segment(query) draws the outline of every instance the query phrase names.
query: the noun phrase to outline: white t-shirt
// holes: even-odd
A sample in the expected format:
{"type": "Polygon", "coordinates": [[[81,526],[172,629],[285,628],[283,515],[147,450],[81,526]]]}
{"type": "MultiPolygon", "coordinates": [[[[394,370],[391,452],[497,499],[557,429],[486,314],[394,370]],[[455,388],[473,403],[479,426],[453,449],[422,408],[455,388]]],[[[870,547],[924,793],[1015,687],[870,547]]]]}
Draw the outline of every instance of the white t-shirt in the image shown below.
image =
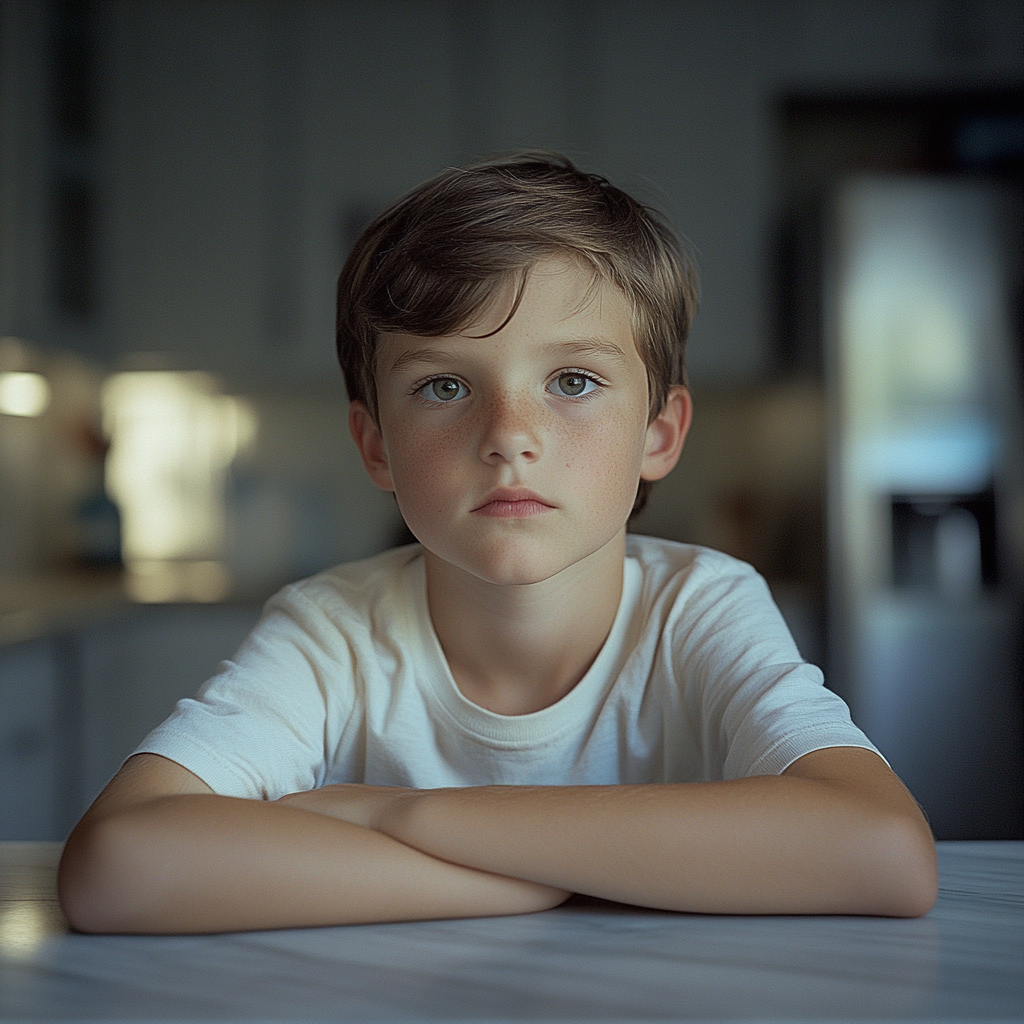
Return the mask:
{"type": "Polygon", "coordinates": [[[267,603],[261,621],[230,662],[145,739],[135,752],[157,752],[187,767],[220,794],[269,799],[338,782],[429,788],[498,784],[597,784],[707,781],[780,773],[797,758],[816,749],[837,746],[874,748],[852,723],[845,703],[824,687],[820,670],[802,660],[763,579],[748,565],[711,549],[629,535],[621,602],[609,636],[585,677],[556,704],[535,713],[505,717],[467,701],[456,686],[429,618],[422,553],[417,544],[330,570],[285,588],[267,603]]]}

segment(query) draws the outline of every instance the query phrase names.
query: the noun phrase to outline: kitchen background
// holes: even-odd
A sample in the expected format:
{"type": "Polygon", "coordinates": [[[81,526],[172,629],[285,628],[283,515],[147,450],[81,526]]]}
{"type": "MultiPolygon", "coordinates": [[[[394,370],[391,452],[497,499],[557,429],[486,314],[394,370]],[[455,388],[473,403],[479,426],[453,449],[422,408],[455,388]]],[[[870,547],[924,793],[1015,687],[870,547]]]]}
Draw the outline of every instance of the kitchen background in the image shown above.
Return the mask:
{"type": "Polygon", "coordinates": [[[363,226],[391,199],[443,166],[522,146],[556,148],[662,209],[694,250],[704,297],[689,351],[697,418],[679,469],[658,487],[636,530],[721,547],[764,572],[797,638],[924,805],[939,838],[1022,837],[1022,636],[1024,632],[1024,513],[1022,188],[1024,180],[1024,6],[997,0],[348,0],[104,0],[91,3],[1,0],[0,38],[0,839],[60,839],[140,738],[231,653],[277,585],[341,560],[369,555],[405,537],[394,502],[367,482],[345,429],[346,401],[333,351],[333,289],[346,253],[363,226]]]}

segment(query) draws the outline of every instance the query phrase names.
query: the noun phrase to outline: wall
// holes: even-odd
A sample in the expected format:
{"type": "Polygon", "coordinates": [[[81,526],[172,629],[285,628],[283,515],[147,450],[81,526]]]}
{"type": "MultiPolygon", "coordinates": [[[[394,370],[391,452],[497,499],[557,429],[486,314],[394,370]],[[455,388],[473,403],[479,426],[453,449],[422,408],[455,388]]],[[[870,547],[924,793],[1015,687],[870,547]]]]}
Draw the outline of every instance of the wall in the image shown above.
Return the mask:
{"type": "Polygon", "coordinates": [[[47,307],[45,252],[47,141],[39,126],[45,122],[46,7],[37,0],[4,0],[3,179],[0,329],[46,343],[79,347],[107,359],[135,351],[173,352],[180,362],[254,374],[333,375],[332,286],[353,227],[395,195],[448,162],[521,145],[560,147],[663,207],[696,251],[704,282],[704,303],[693,338],[691,363],[696,384],[758,380],[770,371],[764,261],[774,202],[773,101],[787,90],[893,90],[1019,81],[1024,65],[1024,12],[1014,3],[746,0],[724,3],[587,0],[311,2],[167,2],[115,0],[97,5],[97,60],[100,296],[95,323],[86,327],[59,321],[47,307]]]}

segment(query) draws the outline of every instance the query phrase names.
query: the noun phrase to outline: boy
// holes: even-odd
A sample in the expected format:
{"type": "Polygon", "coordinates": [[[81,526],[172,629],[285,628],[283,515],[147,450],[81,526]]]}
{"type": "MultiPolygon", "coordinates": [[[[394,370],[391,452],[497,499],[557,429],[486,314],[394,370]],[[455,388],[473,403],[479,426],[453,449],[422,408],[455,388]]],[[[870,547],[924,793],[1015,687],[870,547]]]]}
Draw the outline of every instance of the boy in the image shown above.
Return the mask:
{"type": "Polygon", "coordinates": [[[384,212],[360,239],[338,282],[338,348],[351,400],[350,430],[372,480],[393,494],[418,544],[321,574],[279,593],[233,661],[142,743],[67,840],[59,878],[62,904],[73,926],[86,931],[192,932],[530,912],[555,906],[573,891],[640,905],[698,912],[924,914],[937,894],[933,841],[915,802],[796,649],[760,578],[747,566],[714,551],[626,535],[626,521],[678,459],[691,417],[682,352],[697,297],[693,272],[669,231],[631,197],[555,155],[529,153],[439,174],[384,212]]]}

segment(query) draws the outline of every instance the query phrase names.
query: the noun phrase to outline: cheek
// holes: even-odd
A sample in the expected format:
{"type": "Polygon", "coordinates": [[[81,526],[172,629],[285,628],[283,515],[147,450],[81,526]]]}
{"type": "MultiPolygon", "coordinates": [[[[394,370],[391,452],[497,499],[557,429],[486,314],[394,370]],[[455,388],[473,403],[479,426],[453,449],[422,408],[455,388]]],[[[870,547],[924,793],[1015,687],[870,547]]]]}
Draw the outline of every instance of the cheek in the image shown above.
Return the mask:
{"type": "Polygon", "coordinates": [[[625,408],[597,417],[585,424],[574,425],[563,436],[563,461],[578,487],[587,489],[593,509],[619,514],[624,505],[630,510],[634,500],[643,458],[646,425],[645,410],[625,408]]]}
{"type": "Polygon", "coordinates": [[[460,447],[459,439],[450,432],[428,432],[411,426],[389,432],[390,442],[388,446],[389,462],[397,499],[402,508],[428,508],[440,505],[446,494],[450,494],[450,485],[457,462],[456,455],[460,447]]]}

